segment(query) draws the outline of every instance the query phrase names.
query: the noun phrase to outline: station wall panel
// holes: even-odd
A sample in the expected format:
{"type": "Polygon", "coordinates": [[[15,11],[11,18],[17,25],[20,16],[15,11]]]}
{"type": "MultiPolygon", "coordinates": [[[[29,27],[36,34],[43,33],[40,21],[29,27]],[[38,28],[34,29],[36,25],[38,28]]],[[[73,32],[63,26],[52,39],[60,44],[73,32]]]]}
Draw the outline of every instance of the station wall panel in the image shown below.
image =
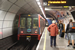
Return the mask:
{"type": "Polygon", "coordinates": [[[12,35],[12,28],[7,28],[3,29],[3,38],[7,37],[12,35]]]}
{"type": "Polygon", "coordinates": [[[0,21],[0,30],[2,27],[2,22],[4,21],[0,21]]]}
{"type": "Polygon", "coordinates": [[[27,3],[23,0],[18,0],[15,4],[21,7],[25,4],[27,3]]]}
{"type": "Polygon", "coordinates": [[[3,20],[5,16],[6,12],[1,10],[0,11],[0,20],[3,20]]]}
{"type": "Polygon", "coordinates": [[[5,18],[5,20],[14,20],[14,18],[16,14],[15,14],[8,12],[5,18]]]}
{"type": "Polygon", "coordinates": [[[17,13],[20,8],[21,7],[19,7],[15,5],[14,5],[8,10],[13,13],[17,13]]]}
{"type": "Polygon", "coordinates": [[[8,2],[10,1],[4,0],[5,1],[2,0],[2,5],[1,3],[0,9],[3,10],[8,11],[8,10],[12,4],[13,3],[8,2]]]}
{"type": "Polygon", "coordinates": [[[12,29],[13,21],[4,21],[3,28],[10,28],[11,27],[12,29]]]}
{"type": "Polygon", "coordinates": [[[0,39],[2,39],[2,29],[0,29],[0,39]]]}

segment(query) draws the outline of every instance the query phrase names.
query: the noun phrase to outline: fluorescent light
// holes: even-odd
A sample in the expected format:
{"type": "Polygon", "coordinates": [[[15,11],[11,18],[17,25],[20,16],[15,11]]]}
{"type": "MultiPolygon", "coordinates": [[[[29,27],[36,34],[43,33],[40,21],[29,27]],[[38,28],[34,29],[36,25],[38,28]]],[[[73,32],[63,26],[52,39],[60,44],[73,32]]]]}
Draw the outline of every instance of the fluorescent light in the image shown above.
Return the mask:
{"type": "Polygon", "coordinates": [[[38,2],[40,0],[35,0],[38,2]]]}
{"type": "Polygon", "coordinates": [[[51,10],[53,9],[45,8],[45,10],[51,10]]]}
{"type": "Polygon", "coordinates": [[[40,5],[40,2],[37,2],[38,5],[40,5]]]}
{"type": "Polygon", "coordinates": [[[43,2],[44,7],[46,4],[47,6],[47,2],[43,2]]]}
{"type": "Polygon", "coordinates": [[[38,6],[41,8],[41,5],[38,6]]]}
{"type": "Polygon", "coordinates": [[[41,5],[40,0],[36,0],[36,1],[42,12],[42,13],[46,19],[46,17],[45,14],[41,5]]]}

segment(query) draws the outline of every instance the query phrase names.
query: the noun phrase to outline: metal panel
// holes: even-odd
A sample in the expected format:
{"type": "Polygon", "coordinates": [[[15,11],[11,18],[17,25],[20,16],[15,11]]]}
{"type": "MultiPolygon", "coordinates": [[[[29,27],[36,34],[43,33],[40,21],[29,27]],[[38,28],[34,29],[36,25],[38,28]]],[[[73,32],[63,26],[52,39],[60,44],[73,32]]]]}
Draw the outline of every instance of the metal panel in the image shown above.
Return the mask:
{"type": "Polygon", "coordinates": [[[4,20],[3,19],[6,13],[5,11],[0,10],[0,20],[4,20]]]}
{"type": "Polygon", "coordinates": [[[17,13],[20,8],[18,6],[14,5],[9,9],[10,12],[17,13]]]}
{"type": "Polygon", "coordinates": [[[6,0],[4,0],[0,7],[0,9],[7,11],[10,7],[12,4],[13,3],[11,3],[6,0]]]}
{"type": "Polygon", "coordinates": [[[7,37],[12,35],[12,28],[5,28],[7,29],[3,29],[3,38],[7,37]]]}
{"type": "Polygon", "coordinates": [[[33,8],[30,8],[26,11],[32,12],[33,8]]]}
{"type": "Polygon", "coordinates": [[[30,8],[32,8],[27,4],[22,7],[27,10],[30,8]]]}
{"type": "Polygon", "coordinates": [[[36,1],[32,1],[34,2],[30,2],[29,5],[31,5],[34,9],[34,7],[39,7],[36,1]],[[33,5],[34,6],[32,6],[32,5],[33,5]]]}
{"type": "Polygon", "coordinates": [[[0,29],[0,39],[2,39],[2,29],[0,29]]]}
{"type": "Polygon", "coordinates": [[[21,11],[17,13],[17,15],[22,14],[22,11],[21,11]]]}
{"type": "Polygon", "coordinates": [[[28,4],[23,0],[19,0],[14,4],[16,4],[21,7],[25,4],[28,4]]]}
{"type": "Polygon", "coordinates": [[[26,9],[22,8],[18,11],[21,12],[25,12],[25,10],[26,9]]]}
{"type": "Polygon", "coordinates": [[[32,2],[36,0],[34,0],[24,0],[27,2],[32,2]]]}
{"type": "MultiPolygon", "coordinates": [[[[24,0],[25,3],[27,3],[23,6],[22,6],[21,10],[23,7],[25,11],[26,10],[25,12],[23,11],[22,10],[23,14],[35,14],[40,13],[38,14],[42,13],[39,6],[38,5],[36,1],[37,0],[24,0]],[[33,10],[34,10],[34,11],[33,12],[33,10]]],[[[20,4],[19,2],[18,4],[20,4]]],[[[19,12],[21,11],[17,11],[19,12]]],[[[22,2],[22,1],[21,0],[21,2],[22,2]]],[[[18,14],[19,14],[20,13],[18,13],[18,14]]]]}
{"type": "Polygon", "coordinates": [[[2,22],[4,21],[0,21],[0,28],[2,28],[2,22]]]}
{"type": "Polygon", "coordinates": [[[4,21],[3,28],[8,28],[12,27],[13,23],[13,21],[4,21]]]}
{"type": "Polygon", "coordinates": [[[8,12],[5,18],[5,20],[14,20],[14,18],[16,14],[10,13],[8,12]]]}
{"type": "Polygon", "coordinates": [[[8,0],[13,3],[17,1],[18,0],[8,0]]]}

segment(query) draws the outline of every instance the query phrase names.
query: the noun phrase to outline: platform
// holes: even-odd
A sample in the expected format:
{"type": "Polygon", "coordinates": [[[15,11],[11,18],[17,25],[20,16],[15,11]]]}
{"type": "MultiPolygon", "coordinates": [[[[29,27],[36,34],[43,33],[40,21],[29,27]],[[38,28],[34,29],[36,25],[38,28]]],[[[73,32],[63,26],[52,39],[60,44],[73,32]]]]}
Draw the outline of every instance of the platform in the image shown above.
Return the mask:
{"type": "Polygon", "coordinates": [[[72,48],[72,46],[68,47],[67,48],[68,42],[69,41],[64,38],[59,38],[59,35],[57,35],[56,44],[57,44],[55,49],[55,47],[50,47],[50,38],[49,34],[47,30],[47,27],[45,27],[44,31],[40,40],[37,46],[36,50],[75,50],[75,49],[72,48]]]}

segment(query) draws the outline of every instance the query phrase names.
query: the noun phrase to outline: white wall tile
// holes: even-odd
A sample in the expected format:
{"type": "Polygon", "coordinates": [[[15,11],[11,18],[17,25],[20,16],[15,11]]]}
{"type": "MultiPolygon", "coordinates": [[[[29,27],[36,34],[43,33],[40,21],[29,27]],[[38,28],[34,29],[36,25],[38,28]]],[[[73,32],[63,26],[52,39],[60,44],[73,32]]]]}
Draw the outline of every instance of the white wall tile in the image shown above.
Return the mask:
{"type": "Polygon", "coordinates": [[[5,28],[7,29],[3,29],[3,38],[7,37],[12,35],[12,28],[5,28]]]}
{"type": "Polygon", "coordinates": [[[6,12],[1,10],[0,11],[0,20],[3,20],[5,16],[6,12]]]}
{"type": "Polygon", "coordinates": [[[2,39],[2,29],[0,29],[0,39],[2,39]]]}
{"type": "Polygon", "coordinates": [[[11,29],[13,25],[13,21],[4,21],[3,28],[10,28],[11,26],[11,29]]]}
{"type": "Polygon", "coordinates": [[[2,28],[2,22],[4,21],[0,21],[0,28],[2,28]]]}
{"type": "Polygon", "coordinates": [[[16,14],[10,13],[8,12],[6,15],[5,20],[14,20],[16,14]]]}
{"type": "Polygon", "coordinates": [[[19,0],[14,4],[16,4],[21,7],[25,4],[27,3],[23,0],[19,0]]]}
{"type": "Polygon", "coordinates": [[[21,7],[19,7],[15,5],[13,5],[9,10],[10,12],[17,13],[20,8],[21,7]]]}
{"type": "Polygon", "coordinates": [[[0,7],[0,9],[7,11],[10,7],[12,4],[13,3],[11,3],[6,0],[4,0],[0,7]]]}

